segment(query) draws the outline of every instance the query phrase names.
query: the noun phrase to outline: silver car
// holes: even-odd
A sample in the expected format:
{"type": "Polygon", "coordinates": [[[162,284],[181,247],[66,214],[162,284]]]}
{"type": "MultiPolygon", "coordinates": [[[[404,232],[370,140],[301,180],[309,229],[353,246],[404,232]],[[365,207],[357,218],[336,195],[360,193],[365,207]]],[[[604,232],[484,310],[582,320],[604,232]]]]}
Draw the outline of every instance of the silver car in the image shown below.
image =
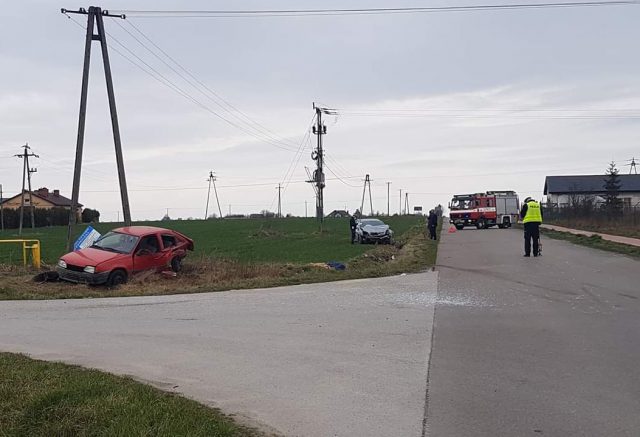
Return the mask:
{"type": "Polygon", "coordinates": [[[356,221],[356,228],[355,233],[357,242],[362,244],[369,243],[382,243],[389,244],[393,242],[393,232],[388,225],[378,219],[366,218],[368,219],[360,219],[356,221]]]}

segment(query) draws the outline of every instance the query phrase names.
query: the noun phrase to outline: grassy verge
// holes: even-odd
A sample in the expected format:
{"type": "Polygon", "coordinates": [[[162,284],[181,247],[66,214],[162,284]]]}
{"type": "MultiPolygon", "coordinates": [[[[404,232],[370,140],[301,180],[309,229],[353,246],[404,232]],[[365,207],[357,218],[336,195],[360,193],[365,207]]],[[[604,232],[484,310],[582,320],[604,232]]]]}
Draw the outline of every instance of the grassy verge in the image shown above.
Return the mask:
{"type": "Polygon", "coordinates": [[[550,230],[541,228],[541,233],[545,236],[555,239],[562,240],[581,245],[593,248],[622,254],[640,258],[640,247],[632,246],[609,241],[603,239],[599,236],[595,235],[591,236],[570,234],[571,233],[550,230]]]}
{"type": "Polygon", "coordinates": [[[33,360],[21,355],[0,353],[0,436],[105,436],[109,435],[132,436],[258,436],[263,434],[235,423],[218,411],[181,397],[138,383],[131,379],[62,364],[33,360]]]}
{"type": "Polygon", "coordinates": [[[598,222],[576,219],[578,220],[546,220],[545,223],[548,224],[574,229],[592,232],[614,235],[635,238],[640,238],[640,226],[636,225],[615,223],[616,222],[598,222]]]}
{"type": "Polygon", "coordinates": [[[343,271],[324,269],[324,263],[311,262],[303,263],[277,262],[247,262],[232,258],[208,256],[204,254],[189,258],[178,278],[168,279],[156,274],[141,274],[124,286],[111,290],[101,287],[93,287],[63,283],[48,283],[38,284],[31,281],[32,275],[18,267],[6,266],[0,270],[0,299],[39,299],[155,295],[268,287],[361,278],[386,276],[396,274],[423,271],[435,264],[438,243],[427,238],[424,225],[418,224],[410,228],[399,237],[394,245],[350,245],[347,240],[343,243],[361,253],[345,262],[347,268],[343,271]]]}

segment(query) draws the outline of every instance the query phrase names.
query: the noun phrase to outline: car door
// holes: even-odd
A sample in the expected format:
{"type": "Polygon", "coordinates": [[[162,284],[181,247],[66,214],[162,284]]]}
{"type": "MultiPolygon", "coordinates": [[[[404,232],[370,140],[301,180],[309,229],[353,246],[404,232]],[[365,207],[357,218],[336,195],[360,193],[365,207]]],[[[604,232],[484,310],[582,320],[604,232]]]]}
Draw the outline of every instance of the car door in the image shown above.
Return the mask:
{"type": "Polygon", "coordinates": [[[142,237],[134,253],[133,262],[134,266],[132,271],[137,272],[148,270],[159,270],[167,264],[162,262],[165,254],[162,250],[162,248],[158,234],[153,234],[142,237]]]}

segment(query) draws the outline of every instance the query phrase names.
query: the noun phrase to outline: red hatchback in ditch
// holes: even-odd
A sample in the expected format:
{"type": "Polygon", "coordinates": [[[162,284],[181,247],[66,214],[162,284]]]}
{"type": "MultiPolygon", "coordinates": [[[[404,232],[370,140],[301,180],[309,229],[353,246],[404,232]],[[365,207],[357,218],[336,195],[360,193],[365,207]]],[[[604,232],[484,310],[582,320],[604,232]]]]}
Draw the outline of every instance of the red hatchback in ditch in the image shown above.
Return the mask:
{"type": "Polygon", "coordinates": [[[142,271],[151,270],[159,271],[169,268],[179,272],[183,258],[187,255],[187,250],[193,250],[194,242],[183,234],[172,230],[147,226],[131,226],[115,229],[107,233],[99,238],[92,246],[62,256],[58,262],[56,269],[61,280],[79,283],[85,283],[94,285],[103,284],[113,286],[125,283],[134,274],[142,271]]]}

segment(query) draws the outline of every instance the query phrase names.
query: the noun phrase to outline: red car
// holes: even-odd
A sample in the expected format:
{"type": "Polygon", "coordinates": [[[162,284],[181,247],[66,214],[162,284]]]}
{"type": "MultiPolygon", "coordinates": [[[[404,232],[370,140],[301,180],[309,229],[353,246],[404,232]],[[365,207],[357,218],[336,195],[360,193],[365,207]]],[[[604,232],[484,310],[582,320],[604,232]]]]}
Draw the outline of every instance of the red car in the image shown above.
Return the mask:
{"type": "Polygon", "coordinates": [[[187,250],[194,250],[194,242],[183,234],[172,230],[147,226],[132,226],[115,229],[107,233],[99,238],[92,246],[62,256],[58,262],[56,269],[61,280],[79,283],[85,283],[94,285],[103,284],[114,286],[124,283],[135,273],[148,270],[160,271],[170,267],[173,271],[179,271],[183,259],[187,254],[187,250]]]}

